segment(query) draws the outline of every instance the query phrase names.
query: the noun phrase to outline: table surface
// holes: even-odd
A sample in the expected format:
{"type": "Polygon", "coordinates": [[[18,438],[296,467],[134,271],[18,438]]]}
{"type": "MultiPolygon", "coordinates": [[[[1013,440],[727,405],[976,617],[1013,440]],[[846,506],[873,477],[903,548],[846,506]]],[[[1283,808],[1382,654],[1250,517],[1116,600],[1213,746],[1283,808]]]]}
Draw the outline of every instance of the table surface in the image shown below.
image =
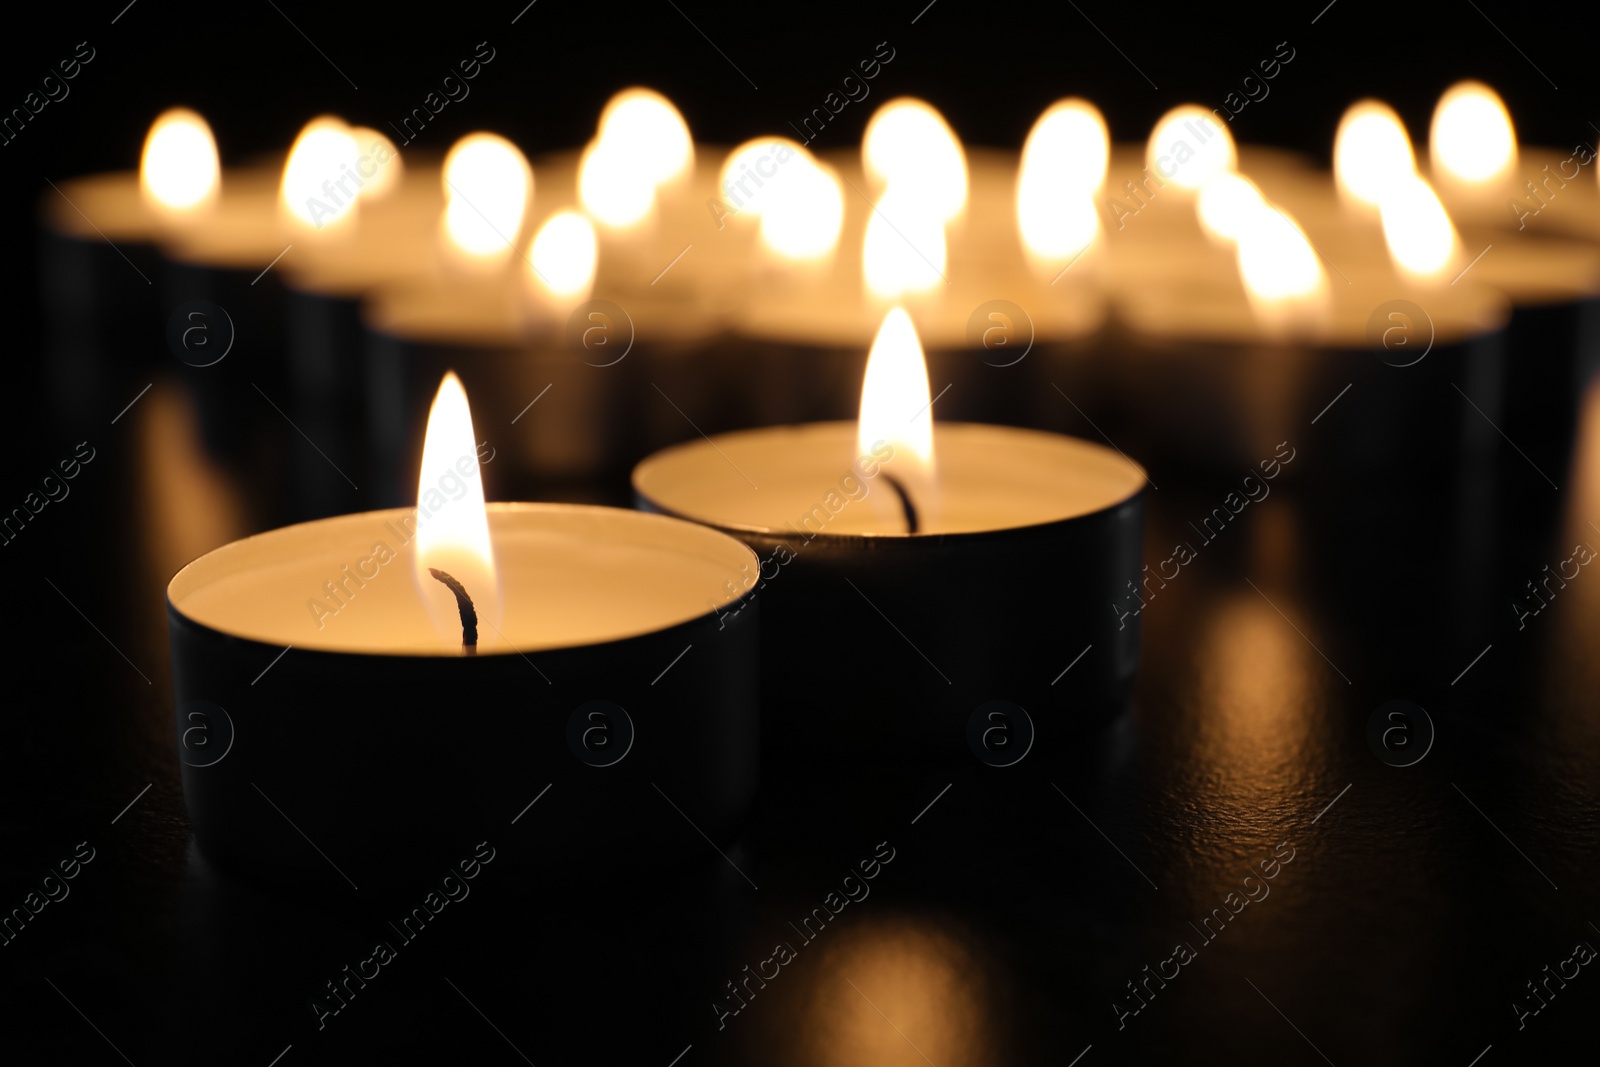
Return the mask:
{"type": "MultiPolygon", "coordinates": [[[[663,811],[644,812],[700,859],[684,870],[605,877],[555,868],[532,899],[496,888],[494,866],[321,1026],[311,1003],[326,982],[368,956],[394,910],[339,882],[294,899],[214,871],[194,849],[185,818],[174,746],[162,587],[176,565],[248,527],[244,498],[198,449],[181,393],[163,383],[99,439],[70,496],[45,508],[9,547],[17,654],[8,684],[2,905],[19,908],[46,872],[77,852],[94,858],[3,947],[3,1029],[29,1063],[298,1063],[359,1057],[494,1063],[1054,1063],[1503,1064],[1591,1048],[1600,980],[1581,965],[1600,942],[1600,656],[1600,580],[1585,567],[1538,612],[1519,620],[1509,604],[1600,526],[1600,405],[1590,404],[1571,469],[1540,472],[1514,454],[1436,494],[1365,481],[1334,492],[1302,482],[1254,503],[1146,606],[1137,697],[1122,719],[1072,752],[1038,752],[1008,769],[966,764],[769,769],[747,832],[722,855],[663,811]],[[827,901],[840,912],[808,941],[797,925],[827,901]],[[1432,723],[1386,717],[1395,698],[1420,704],[1432,723]],[[892,856],[868,882],[845,877],[873,854],[892,856]],[[794,958],[768,964],[780,942],[794,958]]],[[[1145,557],[1154,562],[1233,487],[1230,479],[1153,468],[1145,557]]],[[[564,817],[555,791],[494,842],[503,850],[539,850],[541,823],[564,817]]]]}

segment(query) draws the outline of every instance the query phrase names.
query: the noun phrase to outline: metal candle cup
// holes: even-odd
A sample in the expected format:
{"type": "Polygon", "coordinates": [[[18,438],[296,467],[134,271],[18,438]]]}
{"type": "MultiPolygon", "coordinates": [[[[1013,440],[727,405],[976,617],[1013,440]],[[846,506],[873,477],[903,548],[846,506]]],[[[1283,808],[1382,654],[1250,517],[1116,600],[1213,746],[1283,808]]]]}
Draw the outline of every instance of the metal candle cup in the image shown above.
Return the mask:
{"type": "Polygon", "coordinates": [[[781,760],[926,755],[1003,761],[1025,755],[1035,736],[1045,745],[1107,719],[1128,700],[1138,654],[1138,618],[1120,618],[1111,607],[1139,577],[1145,471],[1108,448],[1055,434],[974,424],[941,424],[934,430],[939,459],[938,505],[921,533],[907,535],[900,504],[885,479],[911,463],[909,456],[857,455],[855,424],[825,423],[726,434],[665,449],[636,467],[633,482],[639,507],[701,522],[736,536],[756,551],[760,562],[741,579],[763,609],[763,687],[768,758],[781,760]],[[968,744],[974,722],[980,739],[997,710],[1004,718],[1002,733],[968,744]]]}
{"type": "Polygon", "coordinates": [[[488,510],[504,612],[499,623],[486,622],[478,655],[439,639],[413,578],[406,509],[343,516],[276,530],[219,548],[182,569],[167,587],[178,729],[187,810],[202,851],[219,865],[245,875],[305,889],[338,891],[405,871],[449,866],[478,839],[524,836],[530,846],[503,850],[506,866],[525,877],[554,864],[610,871],[694,859],[706,846],[684,816],[713,840],[725,842],[745,814],[758,775],[757,626],[746,595],[728,603],[723,589],[755,560],[744,546],[704,527],[629,511],[562,505],[490,504],[488,510]]]}

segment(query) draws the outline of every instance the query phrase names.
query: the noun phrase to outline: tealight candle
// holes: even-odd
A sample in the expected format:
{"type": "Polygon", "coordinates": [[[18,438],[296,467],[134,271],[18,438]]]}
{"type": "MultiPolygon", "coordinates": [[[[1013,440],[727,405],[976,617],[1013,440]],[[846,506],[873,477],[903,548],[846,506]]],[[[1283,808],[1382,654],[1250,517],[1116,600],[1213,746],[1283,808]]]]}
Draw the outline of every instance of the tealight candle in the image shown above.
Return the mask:
{"type": "Polygon", "coordinates": [[[1600,193],[1593,173],[1594,147],[1582,141],[1564,149],[1519,145],[1510,113],[1495,90],[1479,81],[1464,81],[1451,86],[1439,98],[1430,125],[1426,169],[1451,213],[1471,225],[1600,240],[1600,220],[1595,212],[1600,193]]]}
{"type": "Polygon", "coordinates": [[[402,498],[398,485],[384,483],[382,472],[406,468],[426,412],[431,385],[447,367],[455,367],[480,401],[486,440],[494,443],[511,484],[592,500],[609,488],[623,489],[637,434],[637,414],[644,404],[663,404],[640,371],[653,360],[693,357],[713,328],[707,324],[685,324],[680,304],[668,297],[635,295],[624,305],[588,299],[603,252],[591,223],[579,213],[560,209],[541,220],[526,253],[509,265],[508,278],[477,281],[456,278],[422,279],[370,292],[363,309],[365,382],[369,407],[367,453],[378,501],[402,498]]]}
{"type": "MultiPolygon", "coordinates": [[[[157,291],[161,280],[156,244],[164,237],[208,224],[219,194],[221,175],[214,138],[204,119],[189,109],[173,108],[158,116],[148,133],[137,172],[113,172],[64,181],[47,192],[40,206],[44,233],[41,264],[50,392],[59,417],[75,422],[112,417],[143,384],[143,374],[166,357],[161,340],[166,331],[166,311],[157,291]]],[[[249,179],[235,173],[229,183],[249,179]]]]}
{"type": "MultiPolygon", "coordinates": [[[[185,385],[195,395],[206,447],[229,462],[254,462],[261,438],[285,440],[294,433],[280,413],[290,402],[290,375],[284,358],[285,316],[282,262],[317,260],[351,240],[357,223],[349,178],[359,161],[347,126],[335,117],[321,116],[305,125],[278,171],[258,171],[248,183],[228,177],[205,225],[186,227],[163,240],[162,298],[169,307],[195,309],[217,349],[217,361],[185,377],[185,385]]],[[[256,470],[251,480],[267,482],[265,471],[256,470]]],[[[266,500],[281,495],[268,490],[261,494],[266,500]]]]}
{"type": "MultiPolygon", "coordinates": [[[[350,484],[367,485],[368,395],[362,358],[361,301],[369,292],[438,273],[437,226],[444,205],[439,162],[409,152],[404,163],[392,143],[377,130],[355,128],[349,132],[356,155],[355,166],[336,167],[334,173],[345,181],[335,195],[353,194],[346,204],[353,209],[347,236],[316,247],[306,256],[287,255],[274,269],[282,274],[284,299],[284,352],[290,380],[289,396],[278,402],[317,447],[290,450],[294,518],[310,518],[345,511],[364,496],[350,484]]],[[[320,202],[327,196],[317,183],[310,190],[320,202]]],[[[320,235],[305,235],[313,243],[320,235]]]]}
{"type": "Polygon", "coordinates": [[[199,845],[209,858],[240,873],[311,889],[452,864],[474,841],[502,836],[520,818],[541,819],[537,848],[503,850],[508,866],[530,876],[556,862],[625,866],[673,854],[651,812],[664,794],[714,840],[725,840],[753,796],[757,770],[756,626],[746,593],[726,591],[756,561],[748,548],[715,531],[664,517],[586,506],[484,503],[466,394],[452,378],[442,384],[425,444],[416,508],[347,515],[271,531],[222,547],[181,569],[167,588],[185,799],[199,845]],[[527,811],[553,785],[550,819],[527,811]]]}
{"type": "Polygon", "coordinates": [[[1314,251],[1278,213],[1262,207],[1256,220],[1279,232],[1244,239],[1236,276],[1156,285],[1122,295],[1118,307],[1123,357],[1116,365],[1127,405],[1101,422],[1121,445],[1152,449],[1175,464],[1208,466],[1223,472],[1254,465],[1315,435],[1319,445],[1292,469],[1295,480],[1307,479],[1314,468],[1323,479],[1376,477],[1407,484],[1439,483],[1439,476],[1488,457],[1498,438],[1488,419],[1498,421],[1508,304],[1497,291],[1467,283],[1426,289],[1375,266],[1344,281],[1320,276],[1314,251]],[[1147,388],[1151,380],[1167,383],[1161,390],[1147,388]],[[1300,277],[1315,283],[1296,289],[1300,277]]]}
{"type": "MultiPolygon", "coordinates": [[[[737,376],[745,386],[740,399],[709,432],[743,426],[845,417],[859,361],[890,304],[903,303],[915,316],[944,407],[953,419],[1026,424],[1036,421],[1046,380],[1067,365],[1082,365],[1104,316],[1102,295],[1088,280],[1089,265],[1057,286],[1067,262],[1054,259],[1061,239],[1048,189],[1025,199],[1028,212],[1019,220],[1014,200],[1019,184],[1016,155],[993,151],[965,151],[938,112],[919,100],[895,100],[876,113],[858,154],[839,150],[812,162],[797,145],[793,159],[769,166],[776,171],[743,210],[759,211],[763,229],[790,173],[810,167],[836,177],[846,191],[838,215],[820,211],[818,229],[827,231],[837,249],[826,270],[797,269],[749,282],[727,306],[736,368],[758,359],[763,373],[737,376]],[[1038,258],[1028,253],[1035,223],[1040,237],[1038,258]]],[[[1052,184],[1056,173],[1045,167],[1028,187],[1052,184]]]]}
{"type": "MultiPolygon", "coordinates": [[[[1600,349],[1591,326],[1600,294],[1600,252],[1590,243],[1506,230],[1482,202],[1464,194],[1460,179],[1431,168],[1438,188],[1418,171],[1407,131],[1391,108],[1370,99],[1352,106],[1341,123],[1335,146],[1335,189],[1324,179],[1302,176],[1274,187],[1274,200],[1304,214],[1316,247],[1352,279],[1381,278],[1398,271],[1404,296],[1431,314],[1435,306],[1457,304],[1455,290],[1496,290],[1511,304],[1503,372],[1504,417],[1496,422],[1533,465],[1554,479],[1565,465],[1577,419],[1577,397],[1600,361],[1600,349]],[[1458,207],[1469,221],[1458,229],[1452,215],[1458,207]]],[[[1488,184],[1514,164],[1517,148],[1502,107],[1486,88],[1469,86],[1467,116],[1482,137],[1472,145],[1459,144],[1461,118],[1435,123],[1435,140],[1458,169],[1488,184]]],[[[1453,110],[1441,103],[1441,116],[1453,110]]]]}
{"type": "Polygon", "coordinates": [[[1024,751],[1034,729],[1047,741],[1097,723],[1120,707],[1130,692],[1138,647],[1137,618],[1120,617],[1110,608],[1138,578],[1144,471],[1109,448],[1064,436],[989,425],[933,423],[926,372],[910,318],[898,307],[886,316],[869,358],[859,420],[735,432],[668,448],[640,463],[632,479],[640,506],[728,531],[758,551],[759,562],[741,577],[742,587],[763,599],[763,686],[769,754],[781,759],[820,753],[842,757],[918,751],[967,752],[969,724],[994,700],[1006,702],[1008,730],[1024,751]],[[1050,605],[1048,625],[1038,625],[1040,603],[1050,605]]]}

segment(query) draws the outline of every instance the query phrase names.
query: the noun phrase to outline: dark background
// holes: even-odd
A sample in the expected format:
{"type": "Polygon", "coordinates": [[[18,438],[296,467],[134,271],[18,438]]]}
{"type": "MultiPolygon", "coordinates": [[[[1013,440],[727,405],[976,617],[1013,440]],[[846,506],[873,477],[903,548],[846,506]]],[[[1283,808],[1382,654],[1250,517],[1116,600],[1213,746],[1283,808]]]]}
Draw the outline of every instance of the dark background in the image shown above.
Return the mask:
{"type": "MultiPolygon", "coordinates": [[[[1600,577],[1518,632],[1503,604],[1543,565],[1566,557],[1553,531],[1600,518],[1600,469],[1580,463],[1550,494],[1511,456],[1488,508],[1307,491],[1256,508],[1147,619],[1139,700],[1109,735],[1000,779],[989,767],[813,768],[770,776],[752,832],[731,853],[763,892],[757,894],[718,859],[680,876],[602,881],[559,870],[535,901],[482,893],[440,919],[450,924],[318,1035],[304,1003],[324,978],[363,955],[375,917],[323,896],[292,902],[215,875],[189,852],[172,742],[159,590],[135,450],[94,428],[109,457],[41,529],[3,550],[12,580],[1,813],[5,908],[81,839],[101,856],[0,958],[5,975],[0,1040],[21,1042],[17,1062],[266,1062],[342,1058],[570,1061],[707,1062],[1037,1063],[1104,1062],[1467,1063],[1534,1062],[1589,1050],[1600,981],[1588,968],[1520,1032],[1509,1003],[1581,939],[1600,945],[1594,890],[1600,783],[1595,664],[1600,577]],[[884,838],[901,852],[860,907],[722,1034],[706,1003],[884,838]],[[1282,840],[1301,849],[1263,901],[1122,1032],[1110,1003],[1282,840]],[[1370,712],[1394,696],[1428,705],[1441,734],[1427,762],[1404,772],[1379,763],[1363,740],[1370,712]],[[1492,627],[1463,635],[1444,606],[1463,585],[1492,590],[1492,627]],[[1335,670],[1262,603],[1244,578],[1270,591],[1338,666],[1335,670]],[[1486,523],[1494,527],[1487,571],[1460,563],[1486,523]],[[36,581],[41,572],[72,591],[89,624],[36,581]],[[1447,681],[1488,642],[1496,647],[1458,686],[1447,681]],[[153,788],[113,827],[108,820],[150,782],[153,788]],[[108,640],[141,666],[147,685],[112,654],[108,640]]],[[[1363,95],[1387,99],[1421,141],[1436,94],[1461,77],[1482,77],[1504,94],[1525,142],[1567,145],[1599,136],[1592,30],[1580,5],[1316,3],[1291,5],[981,4],[952,0],[889,6],[536,3],[511,25],[522,5],[133,4],[99,8],[48,6],[0,38],[0,107],[11,108],[83,40],[98,56],[1,154],[8,381],[0,421],[2,499],[19,500],[86,430],[52,422],[41,399],[35,211],[48,179],[134,166],[149,121],[167,105],[196,106],[215,129],[225,164],[286,146],[305,119],[327,110],[381,128],[414,106],[485,39],[498,56],[421,139],[436,149],[479,127],[508,134],[531,153],[580,143],[615,89],[644,83],[674,99],[699,140],[728,142],[786,129],[886,40],[897,57],[818,141],[823,148],[854,144],[876,103],[900,93],[927,97],[968,143],[1018,147],[1039,110],[1065,94],[1094,99],[1118,140],[1142,140],[1157,115],[1181,101],[1215,105],[1284,40],[1297,57],[1232,124],[1236,139],[1298,148],[1325,161],[1341,110],[1363,95]]],[[[1153,501],[1147,556],[1229,486],[1176,482],[1153,501]]],[[[531,815],[506,847],[539,847],[531,815]]]]}

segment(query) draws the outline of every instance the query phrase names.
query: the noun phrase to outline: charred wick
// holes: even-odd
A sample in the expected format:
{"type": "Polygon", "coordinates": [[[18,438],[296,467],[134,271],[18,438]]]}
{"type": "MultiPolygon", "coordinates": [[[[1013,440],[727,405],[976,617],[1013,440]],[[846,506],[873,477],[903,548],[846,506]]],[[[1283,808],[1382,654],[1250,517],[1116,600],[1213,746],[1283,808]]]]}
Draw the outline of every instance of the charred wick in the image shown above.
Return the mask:
{"type": "Polygon", "coordinates": [[[460,582],[448,573],[435,568],[429,568],[430,575],[450,589],[456,598],[461,619],[463,635],[462,643],[464,654],[471,655],[475,654],[478,639],[477,614],[471,598],[460,582]]]}
{"type": "Polygon", "coordinates": [[[891,474],[884,473],[883,478],[896,494],[903,511],[907,528],[907,534],[918,534],[920,526],[919,516],[914,502],[905,486],[891,474]]]}

